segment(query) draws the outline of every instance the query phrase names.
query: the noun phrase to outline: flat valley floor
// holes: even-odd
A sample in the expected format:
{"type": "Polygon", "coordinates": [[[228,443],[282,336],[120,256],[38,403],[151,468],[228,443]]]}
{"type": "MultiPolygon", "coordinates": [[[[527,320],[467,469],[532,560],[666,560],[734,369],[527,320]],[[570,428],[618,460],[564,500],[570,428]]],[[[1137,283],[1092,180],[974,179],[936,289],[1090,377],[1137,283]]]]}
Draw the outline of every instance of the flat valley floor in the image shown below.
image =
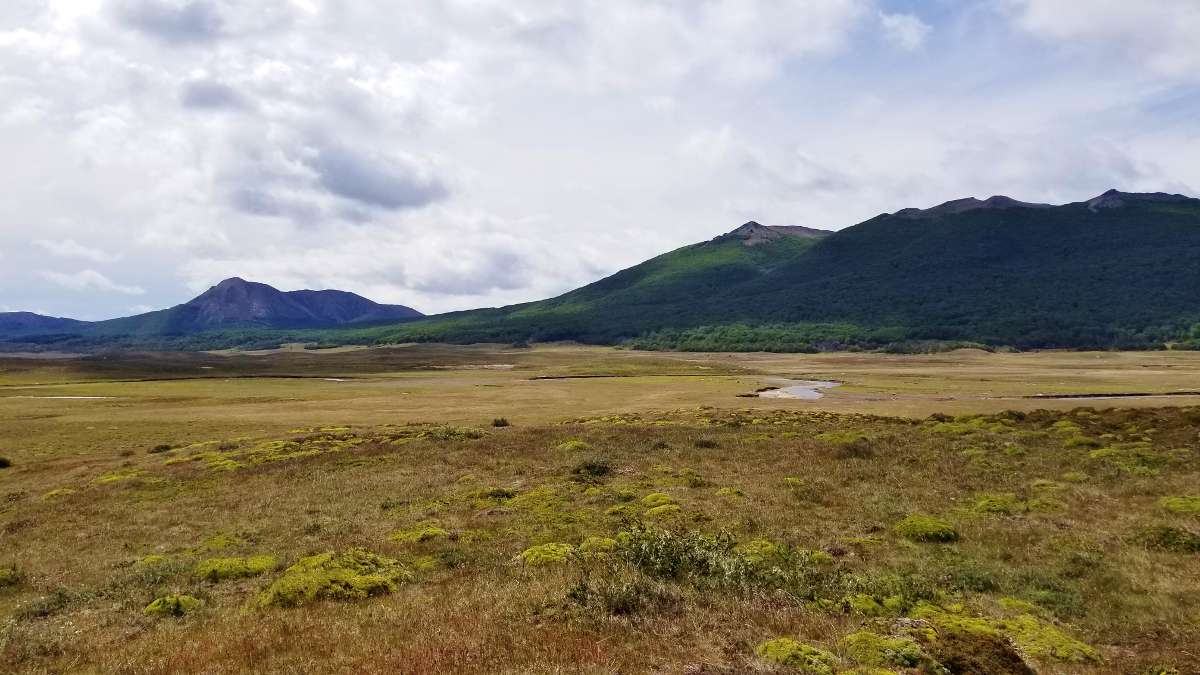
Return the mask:
{"type": "Polygon", "coordinates": [[[576,346],[414,346],[236,354],[162,354],[0,359],[0,481],[0,672],[29,673],[744,673],[1198,673],[1200,665],[1200,352],[1088,352],[804,355],[651,353],[576,346]],[[836,382],[815,400],[757,396],[757,391],[808,381],[836,382]]]}

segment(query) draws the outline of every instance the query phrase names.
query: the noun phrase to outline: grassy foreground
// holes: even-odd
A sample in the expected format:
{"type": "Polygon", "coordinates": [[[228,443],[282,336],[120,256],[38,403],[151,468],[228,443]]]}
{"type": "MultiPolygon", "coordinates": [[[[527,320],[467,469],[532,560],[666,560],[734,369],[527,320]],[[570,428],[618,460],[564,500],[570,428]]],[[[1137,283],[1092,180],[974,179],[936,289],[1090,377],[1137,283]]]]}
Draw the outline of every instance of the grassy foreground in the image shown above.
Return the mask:
{"type": "Polygon", "coordinates": [[[0,469],[0,667],[5,672],[213,673],[218,672],[442,673],[446,672],[1193,673],[1200,666],[1200,408],[1039,411],[908,419],[797,409],[687,408],[503,426],[407,423],[312,427],[200,437],[210,424],[176,435],[152,424],[142,435],[126,428],[121,451],[60,454],[0,469]]]}

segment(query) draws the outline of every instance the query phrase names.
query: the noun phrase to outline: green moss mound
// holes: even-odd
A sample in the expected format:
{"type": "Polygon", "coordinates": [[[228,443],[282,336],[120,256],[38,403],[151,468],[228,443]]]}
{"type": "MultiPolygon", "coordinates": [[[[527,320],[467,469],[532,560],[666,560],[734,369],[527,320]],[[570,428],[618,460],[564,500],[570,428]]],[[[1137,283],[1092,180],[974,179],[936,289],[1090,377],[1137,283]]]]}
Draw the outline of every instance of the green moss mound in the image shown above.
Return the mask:
{"type": "Polygon", "coordinates": [[[396,542],[408,544],[425,542],[449,537],[449,532],[443,528],[432,525],[425,525],[409,530],[400,531],[391,535],[391,539],[396,542]]]}
{"type": "Polygon", "coordinates": [[[577,439],[570,439],[561,443],[557,446],[559,450],[569,452],[590,450],[591,446],[584,441],[577,439]]]}
{"type": "Polygon", "coordinates": [[[653,508],[668,505],[675,504],[675,499],[666,493],[656,492],[648,495],[642,499],[642,505],[648,508],[653,508]]]}
{"type": "Polygon", "coordinates": [[[1188,496],[1172,496],[1164,497],[1159,500],[1159,506],[1168,511],[1175,513],[1190,515],[1200,515],[1200,495],[1192,495],[1188,496]]]}
{"type": "Polygon", "coordinates": [[[582,553],[587,554],[599,554],[611,552],[617,545],[617,540],[606,537],[592,536],[585,539],[580,545],[578,550],[582,553]]]}
{"type": "Polygon", "coordinates": [[[1015,493],[986,493],[978,496],[971,508],[975,513],[999,515],[1011,515],[1028,510],[1028,506],[1015,493]]]}
{"type": "Polygon", "coordinates": [[[1025,653],[1038,658],[1052,658],[1060,661],[1080,663],[1100,661],[1099,654],[1091,647],[1067,635],[1052,625],[1027,614],[1001,620],[996,624],[1004,633],[1008,634],[1025,653]]]}
{"type": "Polygon", "coordinates": [[[143,613],[148,616],[165,617],[181,617],[200,609],[203,605],[203,600],[187,595],[177,595],[173,594],[157,598],[144,608],[143,613]]]}
{"type": "Polygon", "coordinates": [[[776,638],[759,644],[755,651],[758,656],[767,661],[795,669],[802,673],[807,673],[815,675],[833,675],[837,660],[835,656],[828,651],[787,638],[776,638]]]}
{"type": "Polygon", "coordinates": [[[575,547],[569,544],[561,543],[549,543],[528,548],[520,554],[521,560],[528,566],[539,566],[565,563],[571,554],[575,551],[575,547]]]}
{"type": "Polygon", "coordinates": [[[906,637],[892,637],[884,636],[868,631],[858,631],[843,638],[843,647],[847,656],[857,663],[867,666],[889,666],[916,667],[929,660],[916,641],[906,637]]]}
{"type": "Polygon", "coordinates": [[[922,514],[912,514],[897,523],[893,528],[896,534],[906,539],[921,542],[953,542],[958,540],[959,535],[953,525],[946,521],[930,516],[922,514]]]}
{"type": "Polygon", "coordinates": [[[411,581],[413,576],[399,561],[381,556],[362,548],[352,548],[340,553],[328,552],[304,558],[286,570],[284,574],[258,595],[255,603],[261,607],[293,607],[321,600],[351,601],[394,592],[400,584],[411,581]]]}
{"type": "Polygon", "coordinates": [[[660,519],[675,515],[681,512],[681,507],[675,504],[666,504],[648,509],[643,513],[645,517],[653,520],[660,519]]]}
{"type": "Polygon", "coordinates": [[[194,575],[206,581],[217,582],[224,580],[257,576],[273,570],[277,565],[277,561],[273,556],[261,555],[262,556],[216,558],[204,560],[198,563],[194,569],[194,575]]]}

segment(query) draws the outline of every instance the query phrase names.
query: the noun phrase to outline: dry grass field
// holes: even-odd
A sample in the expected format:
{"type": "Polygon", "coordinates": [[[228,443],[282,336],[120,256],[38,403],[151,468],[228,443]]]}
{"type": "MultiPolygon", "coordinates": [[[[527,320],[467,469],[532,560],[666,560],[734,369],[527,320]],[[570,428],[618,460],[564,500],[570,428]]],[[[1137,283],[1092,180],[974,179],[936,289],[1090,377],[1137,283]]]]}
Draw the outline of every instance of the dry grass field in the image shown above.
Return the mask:
{"type": "Polygon", "coordinates": [[[0,489],[0,672],[29,673],[1029,673],[1200,673],[1200,403],[1200,397],[1177,395],[1200,387],[1200,355],[1176,352],[890,355],[651,354],[565,345],[533,348],[411,346],[398,348],[235,354],[107,356],[60,360],[0,359],[0,489]],[[838,381],[819,401],[738,397],[785,379],[838,381]],[[1097,399],[1027,397],[1107,394],[1097,399]]]}

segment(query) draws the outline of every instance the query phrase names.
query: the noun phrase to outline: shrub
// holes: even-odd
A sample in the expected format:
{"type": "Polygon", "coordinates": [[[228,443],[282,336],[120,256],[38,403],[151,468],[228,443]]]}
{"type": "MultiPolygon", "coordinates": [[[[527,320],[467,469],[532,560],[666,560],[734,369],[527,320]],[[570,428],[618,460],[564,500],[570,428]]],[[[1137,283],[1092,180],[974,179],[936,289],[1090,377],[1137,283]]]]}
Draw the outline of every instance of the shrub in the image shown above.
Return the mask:
{"type": "Polygon", "coordinates": [[[153,454],[157,454],[167,452],[173,449],[173,446],[166,444],[160,444],[151,448],[147,453],[153,454]]]}
{"type": "Polygon", "coordinates": [[[1193,496],[1171,496],[1163,497],[1159,502],[1160,507],[1168,511],[1181,514],[1200,515],[1200,495],[1193,496]]]}
{"type": "Polygon", "coordinates": [[[340,553],[329,552],[303,558],[259,594],[255,602],[261,607],[273,606],[292,607],[320,600],[358,600],[395,591],[398,585],[412,580],[412,575],[399,561],[381,556],[362,548],[353,548],[340,553]]]}
{"type": "Polygon", "coordinates": [[[709,449],[717,448],[719,444],[715,439],[708,437],[701,437],[694,440],[694,445],[696,448],[709,449]]]}
{"type": "Polygon", "coordinates": [[[528,548],[521,553],[520,558],[527,566],[539,566],[564,563],[575,550],[573,545],[562,543],[550,543],[528,548]]]}
{"type": "Polygon", "coordinates": [[[1156,550],[1179,553],[1200,553],[1200,535],[1184,529],[1165,525],[1159,525],[1143,529],[1135,536],[1135,540],[1141,543],[1148,548],[1156,550]]]}
{"type": "Polygon", "coordinates": [[[21,581],[21,576],[17,570],[13,567],[0,567],[0,588],[18,585],[21,581]]]}
{"type": "Polygon", "coordinates": [[[953,525],[943,520],[922,514],[912,514],[897,523],[893,528],[896,534],[909,540],[923,542],[952,542],[957,540],[959,536],[953,525]]]}
{"type": "Polygon", "coordinates": [[[589,481],[607,476],[612,473],[612,464],[610,460],[606,458],[598,457],[583,460],[577,464],[572,468],[571,473],[579,480],[589,481]]]}
{"type": "Polygon", "coordinates": [[[203,606],[203,602],[199,599],[189,595],[177,595],[173,594],[157,598],[144,608],[143,613],[148,616],[169,617],[181,617],[197,610],[203,606]]]}
{"type": "Polygon", "coordinates": [[[426,524],[410,530],[399,531],[391,535],[390,539],[395,542],[407,544],[427,542],[432,540],[445,538],[449,536],[449,531],[431,524],[426,524]]]}
{"type": "Polygon", "coordinates": [[[500,417],[492,420],[492,427],[500,428],[505,427],[511,426],[509,421],[505,417],[500,417]]]}
{"type": "Polygon", "coordinates": [[[4,456],[0,456],[0,469],[8,468],[12,466],[12,461],[8,457],[4,456]]]}
{"type": "Polygon", "coordinates": [[[194,575],[208,582],[218,582],[224,580],[257,576],[273,570],[277,565],[277,561],[273,556],[261,555],[262,556],[214,558],[199,562],[194,569],[194,575]]]}
{"type": "Polygon", "coordinates": [[[796,669],[803,673],[809,673],[815,675],[832,675],[837,661],[834,655],[822,649],[787,638],[777,638],[759,644],[755,651],[760,658],[781,665],[796,669]]]}

